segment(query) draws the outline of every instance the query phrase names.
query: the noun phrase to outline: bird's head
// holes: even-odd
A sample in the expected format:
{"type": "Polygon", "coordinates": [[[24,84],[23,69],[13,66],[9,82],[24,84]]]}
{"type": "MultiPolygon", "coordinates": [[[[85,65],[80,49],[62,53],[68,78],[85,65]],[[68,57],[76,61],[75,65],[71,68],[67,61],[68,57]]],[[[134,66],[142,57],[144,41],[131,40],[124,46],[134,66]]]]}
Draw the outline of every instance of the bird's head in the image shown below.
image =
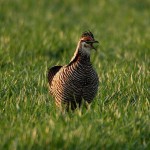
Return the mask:
{"type": "Polygon", "coordinates": [[[98,41],[94,39],[94,35],[89,31],[87,31],[83,33],[80,39],[79,43],[80,49],[81,49],[83,53],[87,54],[91,54],[90,53],[92,49],[96,50],[95,46],[94,48],[94,43],[100,43],[98,41]]]}

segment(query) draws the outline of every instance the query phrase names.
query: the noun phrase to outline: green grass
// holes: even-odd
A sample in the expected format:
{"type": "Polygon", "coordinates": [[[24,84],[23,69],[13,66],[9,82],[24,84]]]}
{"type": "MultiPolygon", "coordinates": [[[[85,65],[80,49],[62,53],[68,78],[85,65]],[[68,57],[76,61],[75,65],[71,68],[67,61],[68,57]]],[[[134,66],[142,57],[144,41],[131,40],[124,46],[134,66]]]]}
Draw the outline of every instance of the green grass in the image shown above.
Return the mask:
{"type": "Polygon", "coordinates": [[[23,149],[94,149],[150,149],[150,76],[149,72],[150,60],[150,0],[106,0],[88,0],[84,1],[78,0],[74,1],[42,0],[1,0],[0,3],[0,97],[0,149],[18,150],[23,149]],[[62,115],[55,106],[53,98],[49,95],[46,75],[48,67],[58,64],[64,64],[68,63],[73,54],[80,36],[82,32],[89,29],[94,33],[96,39],[100,41],[100,45],[98,51],[92,53],[92,62],[98,73],[100,80],[99,90],[97,95],[89,110],[78,111],[62,115]]]}

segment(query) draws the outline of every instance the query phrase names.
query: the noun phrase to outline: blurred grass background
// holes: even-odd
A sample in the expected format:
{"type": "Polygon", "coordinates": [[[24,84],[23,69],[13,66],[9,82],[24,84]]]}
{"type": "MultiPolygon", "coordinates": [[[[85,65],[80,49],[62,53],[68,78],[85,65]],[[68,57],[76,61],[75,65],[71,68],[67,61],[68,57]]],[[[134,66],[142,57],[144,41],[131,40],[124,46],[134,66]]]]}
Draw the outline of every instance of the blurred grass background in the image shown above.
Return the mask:
{"type": "Polygon", "coordinates": [[[150,0],[129,0],[125,1],[121,0],[95,0],[77,1],[41,0],[38,1],[34,0],[0,0],[0,102],[0,149],[150,149],[150,106],[149,101],[150,95],[149,91],[150,85],[150,77],[149,73],[150,59],[150,0]],[[96,39],[100,41],[100,45],[97,52],[92,54],[92,62],[99,75],[100,81],[99,91],[92,105],[90,110],[78,110],[74,113],[62,115],[55,107],[53,98],[48,94],[47,80],[46,76],[48,67],[58,64],[67,64],[72,56],[76,47],[79,37],[84,30],[91,30],[94,34],[96,39]]]}

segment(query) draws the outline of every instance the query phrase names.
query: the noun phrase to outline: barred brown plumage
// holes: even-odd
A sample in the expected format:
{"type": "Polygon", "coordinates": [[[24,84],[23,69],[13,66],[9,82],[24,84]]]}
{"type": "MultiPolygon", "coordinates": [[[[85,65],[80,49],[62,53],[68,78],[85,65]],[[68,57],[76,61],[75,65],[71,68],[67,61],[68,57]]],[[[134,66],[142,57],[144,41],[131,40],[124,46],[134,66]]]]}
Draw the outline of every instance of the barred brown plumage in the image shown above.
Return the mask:
{"type": "Polygon", "coordinates": [[[94,38],[93,34],[89,31],[83,33],[80,39],[76,50],[69,64],[64,66],[55,66],[49,69],[48,74],[48,80],[51,94],[54,96],[56,105],[59,107],[61,107],[64,105],[68,110],[70,105],[72,110],[74,110],[77,106],[77,104],[80,108],[82,100],[82,99],[87,102],[91,103],[95,96],[98,90],[99,81],[98,76],[96,72],[93,68],[90,59],[90,55],[91,49],[95,49],[95,48],[92,43],[99,43],[94,38]]]}

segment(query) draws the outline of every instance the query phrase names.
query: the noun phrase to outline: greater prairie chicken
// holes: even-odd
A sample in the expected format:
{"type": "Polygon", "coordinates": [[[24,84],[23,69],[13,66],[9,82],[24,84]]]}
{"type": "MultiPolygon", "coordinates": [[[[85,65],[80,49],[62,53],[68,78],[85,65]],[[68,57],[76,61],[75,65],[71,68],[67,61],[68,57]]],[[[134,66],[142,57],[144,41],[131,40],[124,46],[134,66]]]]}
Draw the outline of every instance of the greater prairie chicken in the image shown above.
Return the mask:
{"type": "Polygon", "coordinates": [[[59,107],[65,106],[68,110],[70,106],[73,111],[77,106],[81,107],[82,100],[88,103],[91,103],[95,96],[98,90],[99,81],[98,76],[96,72],[93,68],[90,59],[90,54],[92,49],[95,49],[93,43],[99,43],[94,38],[93,34],[89,31],[83,33],[79,41],[75,52],[69,64],[64,66],[55,66],[49,69],[48,74],[48,80],[50,89],[50,93],[52,94],[55,99],[55,104],[59,107]]]}

